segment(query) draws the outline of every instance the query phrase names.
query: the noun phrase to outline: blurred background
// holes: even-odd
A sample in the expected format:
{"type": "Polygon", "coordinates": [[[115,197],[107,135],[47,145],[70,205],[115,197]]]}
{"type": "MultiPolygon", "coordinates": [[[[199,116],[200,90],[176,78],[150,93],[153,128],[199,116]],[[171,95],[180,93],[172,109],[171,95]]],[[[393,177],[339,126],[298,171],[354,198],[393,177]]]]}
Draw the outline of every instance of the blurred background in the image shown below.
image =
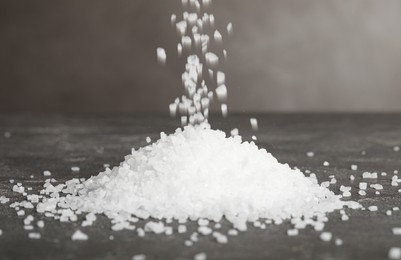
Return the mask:
{"type": "MultiPolygon", "coordinates": [[[[81,114],[159,112],[168,114],[168,104],[184,92],[180,78],[184,68],[176,53],[177,36],[170,22],[171,13],[182,14],[180,0],[41,0],[37,1],[17,0],[2,0],[0,4],[0,113],[44,113],[81,114]],[[157,64],[156,47],[164,47],[167,52],[167,67],[157,64]]],[[[224,68],[227,74],[227,85],[229,89],[228,109],[232,112],[390,112],[401,111],[401,1],[395,0],[380,1],[376,0],[214,0],[211,12],[215,14],[217,28],[224,31],[228,22],[233,22],[234,35],[225,42],[228,53],[228,61],[224,68]]]]}

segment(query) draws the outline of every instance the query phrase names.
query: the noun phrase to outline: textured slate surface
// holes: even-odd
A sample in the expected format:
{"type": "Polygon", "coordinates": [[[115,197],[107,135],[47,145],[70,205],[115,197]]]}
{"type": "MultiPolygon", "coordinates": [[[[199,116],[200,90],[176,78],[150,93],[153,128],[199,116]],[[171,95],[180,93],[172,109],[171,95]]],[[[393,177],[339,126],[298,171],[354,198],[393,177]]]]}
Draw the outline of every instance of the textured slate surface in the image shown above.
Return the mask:
{"type": "MultiPolygon", "coordinates": [[[[264,231],[250,226],[248,231],[230,239],[227,245],[218,244],[210,237],[201,237],[200,241],[190,248],[183,245],[189,234],[177,234],[170,236],[148,234],[143,238],[138,238],[135,232],[129,231],[113,232],[107,219],[100,216],[93,226],[80,228],[80,223],[60,223],[33,212],[35,220],[45,219],[45,228],[38,231],[43,235],[41,240],[28,239],[28,231],[23,230],[23,217],[18,217],[8,204],[0,205],[0,227],[3,231],[0,241],[0,259],[130,259],[133,254],[147,254],[147,259],[192,259],[196,253],[206,252],[209,259],[386,259],[388,250],[391,246],[401,246],[401,237],[394,236],[391,231],[392,226],[401,226],[401,212],[396,212],[391,216],[386,216],[385,211],[395,206],[401,206],[401,198],[397,188],[390,185],[390,180],[394,170],[401,170],[401,152],[393,152],[393,147],[401,144],[401,115],[395,114],[367,115],[306,115],[259,115],[258,145],[273,153],[280,161],[316,173],[320,181],[328,180],[328,176],[334,174],[339,182],[330,188],[337,193],[341,184],[352,186],[352,198],[365,206],[376,205],[380,208],[377,212],[347,210],[351,220],[342,222],[338,212],[332,213],[325,229],[344,240],[344,245],[339,247],[319,240],[319,233],[307,228],[296,237],[288,237],[285,232],[290,226],[288,222],[278,226],[270,225],[264,231]],[[358,185],[363,171],[387,172],[389,174],[369,183],[381,183],[385,188],[379,196],[370,188],[366,197],[357,196],[358,185]],[[72,242],[70,236],[78,227],[90,236],[88,241],[72,242]],[[359,168],[354,172],[350,170],[350,164],[357,164],[359,168]],[[306,156],[308,150],[316,153],[312,158],[306,156]],[[350,173],[356,176],[354,183],[349,181],[350,173]],[[329,168],[322,165],[324,161],[330,162],[329,168]],[[114,241],[108,238],[114,234],[114,241]]],[[[12,185],[8,181],[12,179],[36,190],[41,187],[45,178],[41,172],[49,169],[56,180],[63,181],[79,176],[86,178],[101,171],[105,162],[116,166],[133,147],[138,148],[145,145],[146,135],[156,139],[161,131],[172,132],[178,125],[175,120],[159,116],[77,117],[0,116],[0,194],[15,200],[22,199],[19,194],[11,192],[12,185]],[[82,170],[78,173],[71,173],[70,166],[79,166],[82,170]],[[3,133],[8,131],[12,134],[10,138],[3,137],[3,133]]],[[[234,127],[238,127],[245,140],[249,140],[253,133],[250,128],[249,116],[241,115],[222,120],[218,118],[212,121],[213,127],[228,131],[234,127]]],[[[195,230],[196,225],[188,224],[189,230],[195,230]]],[[[227,230],[230,226],[224,222],[222,230],[227,230]]]]}

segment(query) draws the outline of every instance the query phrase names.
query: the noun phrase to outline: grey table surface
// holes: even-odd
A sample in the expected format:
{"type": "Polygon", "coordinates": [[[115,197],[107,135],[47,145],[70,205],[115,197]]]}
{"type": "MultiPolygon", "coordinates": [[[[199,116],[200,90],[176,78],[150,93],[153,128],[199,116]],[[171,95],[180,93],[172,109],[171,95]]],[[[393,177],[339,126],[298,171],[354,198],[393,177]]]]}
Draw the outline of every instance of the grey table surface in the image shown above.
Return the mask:
{"type": "MultiPolygon", "coordinates": [[[[401,152],[394,152],[393,147],[401,144],[401,114],[296,114],[292,115],[278,114],[261,114],[256,116],[259,120],[259,132],[252,132],[249,122],[249,115],[235,115],[226,119],[216,118],[212,120],[212,127],[228,131],[237,126],[245,140],[250,140],[253,133],[258,137],[257,145],[265,148],[282,162],[316,173],[320,182],[329,179],[329,175],[335,175],[338,182],[330,188],[337,193],[341,184],[352,186],[352,198],[365,206],[378,205],[379,211],[346,210],[350,217],[350,221],[341,221],[339,212],[331,213],[325,229],[345,241],[343,246],[335,246],[333,242],[324,242],[319,239],[319,233],[308,227],[297,236],[288,238],[286,231],[291,225],[287,222],[280,225],[269,225],[263,230],[249,226],[248,231],[229,238],[229,244],[217,244],[212,237],[202,237],[193,247],[185,247],[184,242],[189,234],[175,234],[171,236],[149,234],[140,239],[135,232],[126,230],[118,232],[111,231],[110,221],[101,215],[93,226],[81,228],[79,223],[61,223],[31,211],[36,220],[45,219],[45,228],[37,229],[43,237],[39,240],[28,239],[28,232],[23,227],[23,217],[18,217],[15,211],[6,204],[0,205],[0,229],[4,230],[0,238],[0,259],[129,259],[136,254],[145,254],[148,259],[192,259],[195,254],[205,251],[210,259],[387,259],[387,253],[390,247],[401,246],[401,236],[392,235],[392,227],[401,226],[401,212],[396,212],[391,216],[386,216],[385,211],[395,206],[401,206],[401,196],[397,188],[390,185],[394,170],[401,170],[401,152]],[[387,172],[388,175],[369,182],[382,184],[385,189],[377,196],[371,188],[366,197],[361,197],[357,193],[363,171],[387,172]],[[71,241],[71,234],[79,228],[90,236],[87,241],[71,241]],[[358,170],[353,172],[350,168],[350,164],[358,164],[358,170]],[[308,151],[314,151],[315,157],[306,157],[308,151]],[[353,183],[348,179],[352,173],[356,178],[353,183]],[[328,161],[331,166],[323,167],[323,161],[328,161]],[[109,239],[110,234],[114,236],[114,240],[109,239]]],[[[2,115],[0,121],[0,194],[10,198],[11,202],[21,200],[22,196],[11,191],[10,178],[38,191],[44,182],[43,170],[50,170],[56,180],[62,182],[78,176],[87,178],[103,170],[103,163],[118,165],[133,147],[138,148],[146,145],[145,137],[149,136],[154,140],[158,138],[160,132],[172,133],[178,126],[177,120],[161,116],[69,116],[12,116],[2,115]],[[79,166],[82,170],[78,173],[71,173],[70,166],[79,166]],[[12,133],[9,138],[3,137],[4,132],[12,133]]],[[[196,231],[197,224],[189,223],[189,231],[196,231]]],[[[223,221],[222,231],[227,231],[231,226],[223,221]]]]}

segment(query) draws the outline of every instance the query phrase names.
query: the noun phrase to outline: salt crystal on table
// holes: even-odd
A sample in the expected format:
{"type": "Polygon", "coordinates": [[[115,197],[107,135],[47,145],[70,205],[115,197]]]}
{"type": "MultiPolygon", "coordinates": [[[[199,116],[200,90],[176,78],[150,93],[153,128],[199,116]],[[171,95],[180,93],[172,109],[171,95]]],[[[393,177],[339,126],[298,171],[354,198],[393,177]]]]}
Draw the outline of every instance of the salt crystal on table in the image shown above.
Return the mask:
{"type": "Polygon", "coordinates": [[[194,256],[194,260],[207,260],[207,256],[206,253],[199,253],[194,256]]]}
{"type": "Polygon", "coordinates": [[[401,248],[397,247],[394,247],[390,248],[390,249],[388,253],[388,258],[391,259],[395,260],[397,259],[401,259],[401,248]]]}
{"type": "Polygon", "coordinates": [[[392,230],[393,234],[396,235],[401,235],[401,227],[393,227],[392,230]]]}
{"type": "Polygon", "coordinates": [[[143,254],[140,254],[132,256],[132,258],[130,259],[135,260],[146,260],[146,256],[143,254]]]}
{"type": "Polygon", "coordinates": [[[80,230],[76,230],[73,234],[71,238],[74,241],[79,240],[83,241],[81,240],[88,240],[88,235],[87,235],[81,231],[80,230]]]}
{"type": "Polygon", "coordinates": [[[330,241],[332,238],[332,234],[329,232],[322,232],[320,236],[320,239],[326,242],[330,241]]]}

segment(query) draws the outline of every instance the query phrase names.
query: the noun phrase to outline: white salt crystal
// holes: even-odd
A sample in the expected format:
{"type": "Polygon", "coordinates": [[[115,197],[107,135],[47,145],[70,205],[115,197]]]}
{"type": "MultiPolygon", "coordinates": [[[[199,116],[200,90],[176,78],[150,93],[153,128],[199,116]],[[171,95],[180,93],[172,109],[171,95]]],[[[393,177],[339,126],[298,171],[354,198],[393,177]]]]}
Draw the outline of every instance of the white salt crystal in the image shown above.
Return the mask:
{"type": "Polygon", "coordinates": [[[165,50],[162,48],[157,48],[157,59],[160,64],[165,64],[166,62],[167,55],[166,54],[165,50]]]}
{"type": "Polygon", "coordinates": [[[314,152],[308,152],[306,153],[307,157],[314,157],[314,152]]]}
{"type": "Polygon", "coordinates": [[[390,248],[390,249],[388,253],[388,258],[391,259],[401,259],[401,248],[397,247],[394,247],[390,248]]]}
{"type": "Polygon", "coordinates": [[[250,123],[253,130],[256,131],[258,130],[258,122],[256,118],[250,118],[250,123]]]}
{"type": "Polygon", "coordinates": [[[78,240],[88,240],[88,235],[87,235],[81,231],[80,230],[76,230],[73,234],[71,238],[73,241],[78,240]]]}
{"type": "Polygon", "coordinates": [[[193,242],[189,240],[187,240],[183,243],[186,244],[184,245],[188,247],[193,245],[193,242]]]}
{"type": "Polygon", "coordinates": [[[368,210],[374,212],[372,211],[377,211],[378,209],[378,207],[376,206],[370,206],[369,205],[368,210]]]}
{"type": "Polygon", "coordinates": [[[325,161],[323,162],[323,166],[327,166],[326,167],[330,165],[329,162],[325,161]]]}
{"type": "Polygon", "coordinates": [[[20,216],[21,216],[25,215],[25,211],[23,210],[19,210],[18,212],[17,210],[17,215],[20,216]]]}
{"type": "Polygon", "coordinates": [[[362,178],[367,179],[377,179],[377,172],[369,173],[371,172],[364,172],[362,176],[362,178]]]}
{"type": "Polygon", "coordinates": [[[198,228],[198,232],[201,234],[206,236],[211,234],[213,232],[212,229],[206,226],[201,226],[198,228]]]}
{"type": "Polygon", "coordinates": [[[225,84],[225,73],[221,71],[218,71],[217,74],[217,84],[218,86],[221,85],[225,84]]]}
{"type": "Polygon", "coordinates": [[[335,244],[336,246],[340,246],[343,245],[343,240],[339,238],[335,239],[335,244]]]}
{"type": "Polygon", "coordinates": [[[327,242],[331,240],[332,238],[332,233],[328,232],[322,232],[320,235],[320,239],[323,241],[327,242]]]}
{"type": "Polygon", "coordinates": [[[380,184],[371,184],[370,187],[375,189],[378,190],[383,190],[383,186],[380,184]]]}
{"type": "Polygon", "coordinates": [[[147,223],[146,223],[144,227],[144,230],[147,232],[153,232],[157,234],[163,233],[165,230],[164,224],[161,222],[155,222],[151,221],[147,223]]]}
{"type": "Polygon", "coordinates": [[[222,42],[222,37],[221,33],[217,30],[215,30],[214,34],[214,38],[215,42],[221,44],[222,42]]]}
{"type": "Polygon", "coordinates": [[[232,137],[238,136],[239,134],[239,130],[237,128],[233,128],[235,129],[232,129],[230,133],[232,137]]]}
{"type": "Polygon", "coordinates": [[[146,256],[143,254],[139,254],[132,256],[131,260],[146,260],[146,256]]]}
{"type": "Polygon", "coordinates": [[[171,19],[171,24],[177,23],[176,22],[177,17],[174,13],[173,15],[172,13],[171,17],[170,21],[171,19]]]}
{"type": "Polygon", "coordinates": [[[355,176],[354,175],[350,175],[350,181],[354,181],[355,180],[355,176]]]}
{"type": "Polygon", "coordinates": [[[227,33],[230,35],[232,35],[233,31],[233,26],[231,22],[227,24],[227,33]]]}
{"type": "Polygon", "coordinates": [[[399,207],[393,207],[393,211],[399,211],[399,207]]]}
{"type": "Polygon", "coordinates": [[[71,167],[71,171],[75,172],[79,172],[80,170],[80,168],[76,166],[72,166],[74,167],[71,167]]]}
{"type": "Polygon", "coordinates": [[[219,59],[217,55],[211,52],[207,52],[205,55],[206,63],[209,67],[216,67],[218,65],[219,59]]]}
{"type": "Polygon", "coordinates": [[[40,239],[41,238],[41,234],[36,232],[30,232],[28,235],[29,238],[32,239],[40,239]]]}
{"type": "Polygon", "coordinates": [[[356,171],[358,168],[358,166],[354,164],[352,165],[351,166],[351,170],[356,171]]]}
{"type": "Polygon", "coordinates": [[[228,109],[226,104],[221,104],[221,108],[222,114],[223,117],[227,117],[228,113],[228,109]]]}
{"type": "Polygon", "coordinates": [[[214,232],[213,235],[218,243],[226,244],[228,241],[228,240],[227,236],[224,235],[218,232],[214,232]]]}
{"type": "Polygon", "coordinates": [[[382,176],[387,176],[387,173],[386,172],[382,172],[381,175],[382,176]]]}
{"type": "Polygon", "coordinates": [[[1,228],[0,231],[0,237],[3,233],[3,232],[1,228]]]}
{"type": "Polygon", "coordinates": [[[367,187],[367,183],[365,182],[360,182],[359,185],[359,189],[364,190],[366,190],[367,187]]]}
{"type": "Polygon", "coordinates": [[[237,236],[238,235],[238,231],[235,229],[232,229],[228,230],[227,234],[231,236],[237,236]]]}
{"type": "Polygon", "coordinates": [[[391,216],[392,215],[392,211],[391,210],[387,210],[386,213],[387,216],[391,216]]]}
{"type": "Polygon", "coordinates": [[[368,193],[365,192],[367,191],[362,190],[358,191],[358,194],[362,196],[364,196],[368,193]]]}
{"type": "Polygon", "coordinates": [[[400,147],[398,146],[394,146],[393,149],[395,152],[399,152],[400,151],[400,147]]]}
{"type": "Polygon", "coordinates": [[[47,170],[46,169],[43,173],[44,176],[51,176],[51,172],[47,170]]]}
{"type": "Polygon", "coordinates": [[[199,253],[194,256],[194,260],[207,260],[207,256],[206,253],[199,253]]]}
{"type": "Polygon", "coordinates": [[[148,135],[146,138],[146,142],[149,143],[151,142],[151,139],[148,135]]]}
{"type": "Polygon", "coordinates": [[[44,226],[44,221],[43,220],[39,220],[37,223],[37,225],[39,228],[43,228],[44,226]]]}
{"type": "Polygon", "coordinates": [[[223,101],[227,99],[227,90],[226,85],[223,84],[223,85],[218,86],[215,91],[218,99],[221,101],[223,101]]]}
{"type": "Polygon", "coordinates": [[[298,229],[290,229],[288,230],[287,231],[287,235],[290,236],[297,236],[299,233],[298,229]]]}
{"type": "Polygon", "coordinates": [[[178,233],[183,233],[187,232],[187,227],[184,225],[179,225],[178,228],[178,233]]]}
{"type": "Polygon", "coordinates": [[[396,235],[401,235],[401,227],[393,227],[392,230],[393,234],[396,235]]]}

